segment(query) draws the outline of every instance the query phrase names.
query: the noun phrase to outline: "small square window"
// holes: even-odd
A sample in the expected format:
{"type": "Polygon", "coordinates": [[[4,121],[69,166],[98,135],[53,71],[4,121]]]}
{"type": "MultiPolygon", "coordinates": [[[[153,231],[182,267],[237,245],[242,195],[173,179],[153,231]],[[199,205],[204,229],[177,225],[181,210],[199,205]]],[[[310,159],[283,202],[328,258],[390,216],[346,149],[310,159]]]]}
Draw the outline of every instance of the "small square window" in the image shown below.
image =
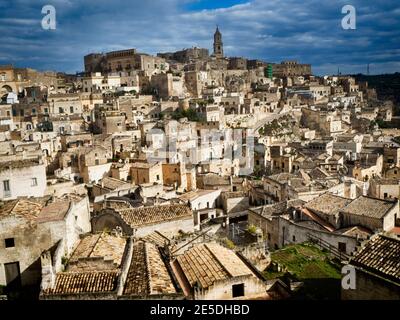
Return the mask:
{"type": "Polygon", "coordinates": [[[31,181],[31,186],[37,186],[38,185],[37,182],[37,178],[32,178],[31,181]]]}
{"type": "Polygon", "coordinates": [[[237,297],[241,297],[244,296],[244,284],[242,283],[240,284],[238,284],[232,285],[232,296],[233,298],[237,297]]]}
{"type": "Polygon", "coordinates": [[[9,238],[5,239],[5,246],[6,248],[10,248],[15,247],[15,243],[14,238],[9,238]]]}

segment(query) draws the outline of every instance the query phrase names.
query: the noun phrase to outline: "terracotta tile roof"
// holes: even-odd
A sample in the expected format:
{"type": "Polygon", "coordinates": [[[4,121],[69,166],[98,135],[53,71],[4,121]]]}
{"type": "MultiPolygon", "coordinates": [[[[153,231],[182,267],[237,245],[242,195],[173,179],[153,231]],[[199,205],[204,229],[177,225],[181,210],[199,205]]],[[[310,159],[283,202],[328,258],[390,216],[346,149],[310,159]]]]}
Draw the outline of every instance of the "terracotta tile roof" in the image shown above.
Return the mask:
{"type": "Polygon", "coordinates": [[[103,271],[99,272],[74,272],[58,273],[56,277],[56,281],[54,289],[49,289],[44,292],[44,294],[70,294],[89,293],[112,292],[116,290],[119,273],[116,271],[103,271]]]}
{"type": "Polygon", "coordinates": [[[121,209],[117,211],[125,222],[133,227],[138,227],[168,221],[179,220],[193,216],[192,215],[192,211],[188,206],[184,205],[173,204],[171,205],[163,205],[146,207],[126,209],[121,209]]]}
{"type": "Polygon", "coordinates": [[[205,195],[206,195],[217,192],[215,191],[217,190],[209,190],[197,189],[199,190],[187,192],[179,196],[178,198],[184,201],[192,201],[196,199],[205,195]]]}
{"type": "Polygon", "coordinates": [[[114,190],[118,188],[125,187],[129,188],[128,187],[132,186],[130,183],[117,179],[110,177],[104,177],[98,185],[111,190],[114,190]]]}
{"type": "Polygon", "coordinates": [[[323,219],[321,218],[316,214],[304,207],[303,209],[302,207],[302,213],[306,215],[321,226],[327,230],[331,232],[333,232],[335,229],[332,225],[323,219]]]}
{"type": "Polygon", "coordinates": [[[71,202],[76,202],[81,201],[83,197],[73,194],[68,194],[54,199],[50,203],[51,196],[32,198],[26,198],[26,197],[4,202],[0,206],[0,218],[12,215],[17,216],[22,216],[27,219],[34,220],[39,223],[64,219],[65,215],[68,211],[71,202]]]}
{"type": "Polygon", "coordinates": [[[0,172],[6,170],[20,168],[35,166],[41,165],[39,162],[31,159],[25,159],[23,160],[17,160],[2,162],[0,162],[0,172]]]}
{"type": "Polygon", "coordinates": [[[373,233],[372,231],[368,229],[361,226],[354,226],[346,228],[337,230],[334,232],[362,239],[366,239],[372,235],[373,233]]]}
{"type": "Polygon", "coordinates": [[[262,216],[263,217],[267,217],[278,216],[282,214],[286,213],[287,207],[287,203],[285,202],[276,202],[278,203],[263,206],[256,208],[250,210],[262,216]]]}
{"type": "Polygon", "coordinates": [[[12,215],[17,216],[21,216],[28,219],[35,220],[38,216],[44,205],[39,202],[32,201],[25,199],[17,199],[5,202],[0,207],[0,217],[4,217],[12,215]]]}
{"type": "Polygon", "coordinates": [[[330,194],[332,193],[325,193],[308,202],[303,206],[316,213],[322,213],[328,215],[334,215],[338,214],[340,210],[350,203],[353,200],[330,194]]]}
{"type": "Polygon", "coordinates": [[[196,283],[203,288],[207,288],[212,285],[215,281],[227,279],[233,277],[253,274],[251,270],[247,267],[234,251],[230,250],[215,243],[202,244],[196,245],[188,250],[183,254],[177,257],[176,260],[179,264],[191,287],[193,287],[196,283]]]}
{"type": "Polygon", "coordinates": [[[317,167],[313,169],[307,174],[313,179],[324,179],[331,175],[326,171],[326,170],[322,168],[317,167]]]}
{"type": "Polygon", "coordinates": [[[51,203],[43,208],[40,213],[38,217],[38,222],[58,221],[59,220],[63,219],[67,213],[70,207],[70,201],[66,200],[61,200],[63,201],[58,201],[51,203]]]}
{"type": "Polygon", "coordinates": [[[384,200],[378,199],[362,196],[361,196],[354,200],[348,205],[341,210],[341,211],[345,213],[381,219],[393,208],[393,206],[397,205],[397,202],[386,201],[384,200]]]}
{"type": "Polygon", "coordinates": [[[363,245],[360,251],[350,260],[350,264],[360,267],[365,270],[378,275],[392,280],[400,284],[400,240],[381,235],[377,235],[363,245]]]}
{"type": "Polygon", "coordinates": [[[126,243],[126,238],[110,235],[106,233],[101,233],[97,234],[91,234],[84,237],[79,244],[73,253],[68,263],[78,263],[78,261],[87,258],[102,257],[108,261],[112,261],[115,267],[118,268],[121,264],[123,256],[125,251],[126,243]]]}
{"type": "Polygon", "coordinates": [[[167,294],[175,294],[176,290],[163,260],[158,249],[154,244],[142,241],[139,241],[133,244],[133,253],[131,263],[125,283],[124,295],[136,295],[143,296],[167,294]]]}
{"type": "Polygon", "coordinates": [[[142,238],[144,241],[152,243],[159,247],[164,247],[166,241],[168,244],[170,241],[170,239],[166,236],[162,234],[162,233],[158,231],[155,231],[151,233],[142,238]]]}

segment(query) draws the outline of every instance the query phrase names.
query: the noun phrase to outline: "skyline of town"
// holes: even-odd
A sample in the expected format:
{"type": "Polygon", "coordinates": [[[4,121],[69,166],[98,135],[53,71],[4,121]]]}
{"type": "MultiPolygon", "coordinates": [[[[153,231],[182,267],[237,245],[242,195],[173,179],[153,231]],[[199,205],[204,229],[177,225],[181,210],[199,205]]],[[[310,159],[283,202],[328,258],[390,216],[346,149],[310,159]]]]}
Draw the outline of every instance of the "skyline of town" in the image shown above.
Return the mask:
{"type": "Polygon", "coordinates": [[[37,69],[74,73],[84,70],[78,57],[93,52],[104,52],[126,48],[136,48],[141,52],[152,54],[168,51],[175,51],[194,46],[211,49],[211,42],[207,36],[218,24],[224,33],[226,55],[244,57],[278,63],[284,60],[295,60],[313,64],[315,75],[337,74],[338,67],[342,74],[367,73],[368,63],[370,74],[392,73],[400,71],[400,54],[399,50],[400,36],[398,29],[393,27],[400,24],[400,16],[396,1],[388,1],[378,5],[357,1],[352,3],[356,10],[356,30],[343,30],[341,26],[342,14],[341,9],[346,3],[342,1],[318,3],[318,10],[314,10],[316,1],[297,2],[261,1],[195,1],[131,2],[127,3],[116,1],[112,7],[106,3],[86,1],[84,6],[72,1],[33,2],[20,0],[12,3],[1,4],[0,25],[5,32],[0,35],[3,45],[0,51],[0,63],[37,69]],[[41,8],[48,3],[56,8],[57,26],[55,30],[43,30],[40,25],[42,17],[41,8]],[[45,51],[46,59],[41,58],[45,51]]]}
{"type": "MultiPolygon", "coordinates": [[[[118,20],[121,9],[113,2],[107,15],[113,18],[114,29],[103,17],[97,32],[102,37],[92,39],[89,12],[85,26],[81,25],[83,12],[78,20],[82,34],[70,29],[76,37],[57,42],[75,16],[76,1],[58,0],[43,6],[40,36],[27,42],[18,38],[19,53],[9,49],[4,65],[0,57],[0,300],[20,301],[89,300],[130,300],[133,307],[146,299],[149,307],[137,308],[136,315],[147,317],[207,315],[248,316],[255,314],[255,300],[273,301],[318,300],[342,301],[355,300],[400,300],[400,76],[393,37],[378,44],[373,42],[374,34],[351,47],[344,39],[333,40],[322,34],[319,39],[300,29],[292,32],[294,49],[299,42],[312,44],[308,55],[290,54],[293,48],[273,41],[269,45],[285,48],[284,58],[274,61],[267,58],[250,58],[260,53],[272,56],[283,52],[256,48],[261,42],[253,41],[246,27],[235,31],[224,17],[227,12],[261,32],[263,28],[255,18],[266,13],[274,15],[268,6],[282,2],[273,0],[263,8],[261,1],[248,2],[228,0],[221,3],[185,0],[185,13],[177,12],[196,24],[214,11],[206,25],[218,20],[213,29],[163,30],[171,35],[161,42],[156,25],[143,48],[163,48],[154,54],[135,45],[141,38],[121,46],[126,21],[118,20]],[[367,74],[346,75],[340,66],[331,74],[318,75],[322,65],[317,61],[364,63],[377,53],[393,74],[373,75],[376,65],[372,62],[365,65],[367,74]],[[52,65],[61,61],[66,69],[78,57],[83,68],[75,74],[13,66],[12,57],[24,64],[52,65]],[[187,38],[198,42],[197,34],[204,38],[198,46],[176,50],[187,38]],[[45,34],[54,40],[36,56],[34,52],[45,34]],[[347,43],[346,50],[354,50],[354,56],[331,46],[330,41],[347,43]],[[102,29],[116,36],[106,42],[102,29]],[[360,51],[372,45],[375,51],[360,51]],[[88,37],[88,43],[81,43],[83,35],[88,37]],[[96,47],[98,42],[109,45],[96,47]],[[314,49],[320,60],[315,60],[314,49]]],[[[369,10],[357,3],[341,7],[346,16],[339,22],[344,36],[364,29],[369,10]]],[[[37,20],[7,18],[29,30],[22,38],[36,32],[37,20]]],[[[157,18],[158,14],[143,3],[143,22],[157,18]]],[[[314,22],[338,7],[328,3],[316,13],[314,22]]],[[[166,0],[159,9],[171,10],[176,0],[166,0]]],[[[306,19],[309,14],[295,6],[289,9],[306,19]]],[[[382,5],[397,17],[400,9],[389,9],[391,0],[382,5]]],[[[292,29],[283,19],[280,25],[288,33],[292,29]]],[[[12,40],[8,39],[0,51],[12,47],[12,40]]],[[[26,0],[16,0],[16,6],[31,3],[26,0]]],[[[105,0],[99,0],[99,10],[104,9],[105,0]]]]}

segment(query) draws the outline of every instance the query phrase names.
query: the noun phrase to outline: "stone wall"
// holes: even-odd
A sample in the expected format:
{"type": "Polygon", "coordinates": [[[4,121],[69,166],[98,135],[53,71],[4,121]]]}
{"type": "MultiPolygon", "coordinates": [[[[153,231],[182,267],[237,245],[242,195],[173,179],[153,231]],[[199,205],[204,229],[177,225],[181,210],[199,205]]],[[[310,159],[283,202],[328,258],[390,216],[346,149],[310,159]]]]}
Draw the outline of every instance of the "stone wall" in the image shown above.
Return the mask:
{"type": "Polygon", "coordinates": [[[354,252],[359,244],[359,242],[356,238],[335,233],[327,231],[318,230],[305,226],[300,225],[292,221],[286,219],[280,216],[279,221],[279,241],[278,246],[281,247],[288,244],[296,243],[300,243],[304,242],[309,241],[307,234],[311,234],[315,236],[328,243],[334,247],[338,249],[339,242],[346,244],[346,254],[350,255],[353,251],[354,252]]]}
{"type": "Polygon", "coordinates": [[[400,300],[400,284],[396,284],[392,282],[386,281],[371,274],[364,272],[357,268],[356,271],[356,289],[352,290],[350,289],[346,290],[342,288],[341,295],[341,300],[400,300]]]}
{"type": "Polygon", "coordinates": [[[26,167],[7,169],[0,171],[0,179],[1,183],[0,188],[0,199],[8,200],[15,199],[19,197],[27,196],[40,197],[44,195],[46,187],[46,178],[45,165],[39,163],[38,165],[26,167]],[[5,191],[2,181],[9,180],[10,192],[5,191]]]}
{"type": "Polygon", "coordinates": [[[236,299],[246,299],[263,296],[266,297],[266,287],[264,283],[259,279],[252,275],[246,276],[235,277],[221,281],[217,281],[211,286],[204,290],[199,289],[195,291],[195,295],[194,296],[195,300],[228,300],[233,299],[232,292],[232,285],[244,283],[244,292],[245,296],[241,297],[237,297],[236,299]]]}

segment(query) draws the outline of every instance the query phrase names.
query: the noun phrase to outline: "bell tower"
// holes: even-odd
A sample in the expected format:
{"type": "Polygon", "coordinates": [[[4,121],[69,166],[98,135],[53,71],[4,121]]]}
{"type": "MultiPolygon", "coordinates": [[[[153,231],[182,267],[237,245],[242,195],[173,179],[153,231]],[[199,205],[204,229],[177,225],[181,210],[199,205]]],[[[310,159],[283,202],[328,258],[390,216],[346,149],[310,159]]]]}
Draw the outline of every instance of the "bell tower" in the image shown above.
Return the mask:
{"type": "Polygon", "coordinates": [[[222,58],[223,56],[223,48],[222,35],[219,30],[218,25],[214,34],[214,45],[213,43],[214,55],[215,57],[222,58]]]}

